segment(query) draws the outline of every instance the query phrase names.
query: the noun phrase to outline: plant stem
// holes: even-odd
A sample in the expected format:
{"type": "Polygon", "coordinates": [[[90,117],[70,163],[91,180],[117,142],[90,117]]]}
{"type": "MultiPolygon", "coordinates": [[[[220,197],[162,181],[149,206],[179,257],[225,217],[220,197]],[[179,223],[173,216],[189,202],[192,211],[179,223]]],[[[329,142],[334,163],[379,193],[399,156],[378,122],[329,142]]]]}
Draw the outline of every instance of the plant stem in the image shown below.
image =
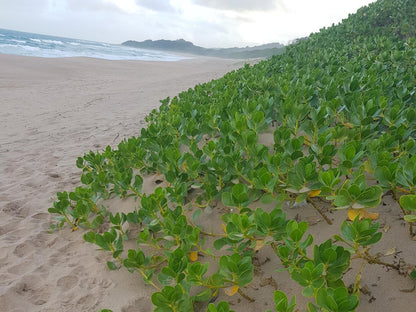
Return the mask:
{"type": "Polygon", "coordinates": [[[74,231],[78,228],[77,227],[72,221],[70,221],[66,213],[64,212],[63,211],[63,215],[67,223],[71,225],[73,231],[74,231]]]}
{"type": "Polygon", "coordinates": [[[332,221],[328,218],[318,206],[308,197],[307,200],[307,202],[311,204],[318,212],[324,219],[329,225],[332,225],[332,221]]]}
{"type": "Polygon", "coordinates": [[[270,244],[274,252],[279,258],[280,259],[278,252],[278,249],[275,243],[273,242],[270,244]]]}
{"type": "Polygon", "coordinates": [[[359,252],[357,252],[357,256],[365,260],[370,264],[377,264],[387,266],[399,271],[400,270],[400,266],[395,264],[387,263],[376,258],[370,255],[368,251],[367,250],[362,254],[359,252]]]}
{"type": "Polygon", "coordinates": [[[359,299],[360,295],[360,285],[362,273],[362,271],[366,263],[366,260],[364,260],[357,275],[356,280],[356,284],[355,282],[353,292],[359,299]]]}
{"type": "Polygon", "coordinates": [[[131,185],[129,188],[135,195],[141,199],[142,197],[142,195],[137,192],[131,185]]]}
{"type": "Polygon", "coordinates": [[[297,252],[298,250],[299,254],[307,260],[309,261],[313,261],[313,259],[309,258],[303,251],[299,246],[297,242],[294,244],[296,244],[297,252]]]}
{"type": "Polygon", "coordinates": [[[142,269],[138,268],[140,269],[138,269],[141,274],[149,284],[153,286],[157,291],[161,291],[161,290],[158,286],[154,284],[152,280],[148,279],[148,276],[144,273],[142,269]]]}
{"type": "Polygon", "coordinates": [[[244,298],[250,302],[254,302],[255,300],[255,299],[250,297],[244,293],[241,289],[242,288],[238,288],[238,293],[244,298]]]}

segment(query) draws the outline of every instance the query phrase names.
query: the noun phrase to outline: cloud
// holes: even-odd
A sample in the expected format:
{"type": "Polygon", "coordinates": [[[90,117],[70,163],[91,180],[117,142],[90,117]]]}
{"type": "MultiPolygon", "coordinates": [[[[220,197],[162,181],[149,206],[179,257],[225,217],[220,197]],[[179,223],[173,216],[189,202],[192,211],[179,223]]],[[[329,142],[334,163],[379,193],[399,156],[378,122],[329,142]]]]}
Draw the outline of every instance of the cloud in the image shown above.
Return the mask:
{"type": "Polygon", "coordinates": [[[280,1],[272,0],[255,1],[253,0],[194,0],[194,3],[198,5],[222,10],[241,11],[264,11],[275,10],[279,6],[278,3],[280,1]]]}
{"type": "Polygon", "coordinates": [[[37,10],[42,9],[48,5],[48,0],[40,0],[35,3],[31,0],[2,0],[1,3],[1,10],[5,11],[7,10],[11,10],[9,11],[15,10],[18,12],[33,10],[37,10]]]}
{"type": "Polygon", "coordinates": [[[174,12],[175,10],[173,6],[171,5],[169,0],[135,0],[135,3],[140,6],[149,9],[153,11],[164,12],[174,12]]]}
{"type": "MultiPolygon", "coordinates": [[[[115,4],[110,2],[99,0],[93,0],[89,1],[81,0],[67,0],[62,2],[66,2],[66,7],[71,10],[74,11],[90,11],[94,12],[107,11],[121,11],[115,4]]],[[[56,1],[51,1],[54,2],[58,2],[56,1]]]]}

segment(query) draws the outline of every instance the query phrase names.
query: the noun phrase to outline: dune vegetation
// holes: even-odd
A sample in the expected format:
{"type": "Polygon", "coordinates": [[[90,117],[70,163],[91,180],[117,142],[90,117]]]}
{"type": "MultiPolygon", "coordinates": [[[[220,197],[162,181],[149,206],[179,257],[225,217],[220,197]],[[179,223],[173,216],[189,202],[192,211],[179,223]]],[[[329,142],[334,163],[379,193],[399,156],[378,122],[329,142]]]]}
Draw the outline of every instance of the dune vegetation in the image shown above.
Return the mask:
{"type": "MultiPolygon", "coordinates": [[[[343,21],[286,48],[285,53],[251,66],[247,65],[222,77],[161,101],[161,106],[145,118],[147,123],[138,136],[126,139],[115,148],[109,147],[99,152],[90,151],[75,162],[82,172],[81,185],[71,192],[61,191],[49,212],[58,215],[58,221],[51,230],[70,225],[74,230],[81,227],[85,240],[112,254],[113,261],[107,262],[110,270],[126,269],[139,274],[155,291],[151,298],[156,311],[230,311],[229,302],[215,300],[220,292],[249,301],[256,300],[245,293],[254,278],[254,254],[268,248],[275,253],[274,261],[282,265],[303,289],[302,294],[287,294],[277,289],[269,303],[277,312],[296,311],[296,295],[308,297],[307,311],[355,311],[360,304],[360,269],[351,288],[342,280],[353,258],[360,258],[365,263],[388,266],[397,270],[397,265],[381,261],[370,249],[382,239],[377,212],[383,196],[392,196],[401,209],[401,215],[408,225],[403,230],[409,232],[409,245],[415,233],[412,225],[416,218],[416,9],[412,0],[380,0],[358,10],[343,21]],[[306,203],[330,223],[329,212],[344,209],[346,218],[337,234],[318,244],[308,232],[308,223],[288,218],[285,210],[288,204],[306,203]],[[197,224],[207,209],[214,210],[223,207],[221,232],[197,224]],[[107,211],[105,201],[117,199],[133,201],[131,212],[107,211]],[[147,177],[158,175],[160,184],[151,192],[143,192],[147,177]]],[[[416,278],[414,269],[407,278],[416,278]]]]}

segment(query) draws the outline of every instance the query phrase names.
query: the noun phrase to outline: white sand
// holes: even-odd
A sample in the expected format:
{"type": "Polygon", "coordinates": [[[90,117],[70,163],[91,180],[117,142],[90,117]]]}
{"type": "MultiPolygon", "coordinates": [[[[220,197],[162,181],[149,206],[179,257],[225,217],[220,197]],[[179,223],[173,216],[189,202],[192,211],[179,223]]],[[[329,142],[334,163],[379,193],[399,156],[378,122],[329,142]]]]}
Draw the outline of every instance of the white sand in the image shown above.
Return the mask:
{"type": "Polygon", "coordinates": [[[152,311],[152,306],[149,299],[150,289],[142,294],[137,290],[142,283],[140,278],[127,272],[109,272],[94,246],[83,241],[81,231],[72,233],[67,229],[51,235],[46,233],[52,219],[47,211],[57,191],[72,191],[75,185],[79,183],[80,172],[75,165],[76,158],[91,150],[100,150],[109,145],[115,146],[124,138],[139,134],[147,113],[161,105],[159,101],[196,85],[219,77],[244,64],[239,61],[203,58],[172,62],[111,61],[84,58],[50,59],[0,55],[0,270],[0,311],[95,311],[107,307],[119,311],[152,311]]]}

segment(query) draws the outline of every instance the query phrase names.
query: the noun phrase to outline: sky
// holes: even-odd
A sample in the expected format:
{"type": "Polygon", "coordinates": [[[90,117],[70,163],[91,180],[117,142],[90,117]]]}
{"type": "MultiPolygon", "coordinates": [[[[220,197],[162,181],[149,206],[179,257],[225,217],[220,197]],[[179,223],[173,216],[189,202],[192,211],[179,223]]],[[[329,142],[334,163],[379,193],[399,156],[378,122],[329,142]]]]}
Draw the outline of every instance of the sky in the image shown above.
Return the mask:
{"type": "Polygon", "coordinates": [[[357,9],[375,0],[0,0],[0,28],[80,39],[112,43],[120,43],[130,39],[135,41],[166,39],[170,40],[183,39],[190,41],[197,45],[209,48],[222,47],[243,47],[275,42],[287,44],[292,40],[306,36],[321,29],[338,23],[350,13],[355,13],[357,9]]]}

